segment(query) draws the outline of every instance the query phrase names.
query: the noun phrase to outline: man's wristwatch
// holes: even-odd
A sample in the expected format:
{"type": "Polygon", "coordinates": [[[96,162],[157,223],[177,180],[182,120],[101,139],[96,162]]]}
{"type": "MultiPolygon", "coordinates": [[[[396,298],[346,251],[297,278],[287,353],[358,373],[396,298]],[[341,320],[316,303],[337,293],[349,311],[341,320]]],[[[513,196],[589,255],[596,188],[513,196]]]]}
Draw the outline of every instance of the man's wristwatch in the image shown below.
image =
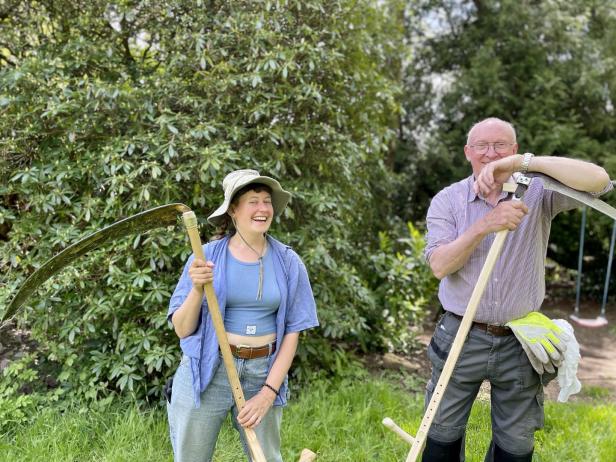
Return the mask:
{"type": "Polygon", "coordinates": [[[529,166],[531,160],[534,155],[533,153],[528,152],[523,155],[523,159],[521,163],[520,169],[519,171],[523,174],[527,173],[529,166]]]}

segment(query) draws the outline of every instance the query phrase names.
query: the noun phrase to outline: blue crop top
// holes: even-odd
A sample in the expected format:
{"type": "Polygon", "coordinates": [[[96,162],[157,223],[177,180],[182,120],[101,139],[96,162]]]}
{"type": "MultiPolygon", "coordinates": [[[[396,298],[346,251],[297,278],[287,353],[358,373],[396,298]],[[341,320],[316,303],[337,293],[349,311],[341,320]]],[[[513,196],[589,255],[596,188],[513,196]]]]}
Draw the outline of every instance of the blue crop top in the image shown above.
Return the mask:
{"type": "Polygon", "coordinates": [[[276,316],[281,300],[280,291],[276,281],[272,253],[269,248],[263,258],[264,270],[262,300],[257,300],[259,273],[259,262],[250,263],[238,261],[227,248],[226,265],[227,296],[224,320],[225,330],[231,333],[246,336],[260,336],[276,332],[276,316]]]}

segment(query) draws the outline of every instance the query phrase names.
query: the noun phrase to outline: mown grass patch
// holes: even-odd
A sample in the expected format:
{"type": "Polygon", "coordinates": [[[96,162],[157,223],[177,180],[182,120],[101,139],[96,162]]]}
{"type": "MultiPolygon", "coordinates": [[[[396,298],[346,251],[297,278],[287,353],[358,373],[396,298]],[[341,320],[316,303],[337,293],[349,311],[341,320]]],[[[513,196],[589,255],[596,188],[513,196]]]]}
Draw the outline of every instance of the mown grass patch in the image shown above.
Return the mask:
{"type": "MultiPolygon", "coordinates": [[[[318,462],[404,461],[409,447],[380,423],[384,416],[391,417],[410,434],[414,434],[424,413],[422,393],[412,394],[390,380],[365,378],[317,384],[295,396],[285,412],[283,428],[284,459],[297,462],[301,448],[308,447],[319,454],[318,462]]],[[[0,461],[102,461],[107,462],[140,460],[158,462],[172,461],[165,411],[159,408],[143,412],[132,406],[114,405],[106,409],[77,407],[65,412],[52,408],[43,411],[31,426],[17,426],[9,435],[4,435],[0,443],[0,461]]],[[[616,461],[616,405],[597,403],[546,403],[546,424],[544,430],[537,432],[537,445],[534,460],[545,462],[582,461],[616,461]]],[[[489,403],[477,402],[473,409],[467,432],[467,460],[481,462],[490,439],[489,403]]],[[[223,428],[214,462],[236,462],[244,460],[237,435],[229,423],[223,428]]]]}

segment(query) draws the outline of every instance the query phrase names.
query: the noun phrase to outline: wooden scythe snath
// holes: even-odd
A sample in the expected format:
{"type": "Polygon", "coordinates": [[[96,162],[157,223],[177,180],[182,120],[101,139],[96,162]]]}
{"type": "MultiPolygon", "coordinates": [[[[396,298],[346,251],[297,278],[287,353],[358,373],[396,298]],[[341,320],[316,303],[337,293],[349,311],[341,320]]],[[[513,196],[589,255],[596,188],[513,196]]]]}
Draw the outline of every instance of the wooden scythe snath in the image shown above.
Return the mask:
{"type": "MultiPolygon", "coordinates": [[[[217,298],[212,283],[204,284],[204,290],[210,316],[213,324],[229,382],[232,392],[235,404],[239,412],[245,406],[245,399],[225,330],[217,298]]],[[[204,262],[206,261],[198,229],[197,219],[193,211],[188,211],[183,214],[183,221],[188,234],[194,256],[204,262]]],[[[246,441],[252,457],[255,462],[266,462],[266,458],[253,428],[242,428],[246,437],[246,441]]]]}

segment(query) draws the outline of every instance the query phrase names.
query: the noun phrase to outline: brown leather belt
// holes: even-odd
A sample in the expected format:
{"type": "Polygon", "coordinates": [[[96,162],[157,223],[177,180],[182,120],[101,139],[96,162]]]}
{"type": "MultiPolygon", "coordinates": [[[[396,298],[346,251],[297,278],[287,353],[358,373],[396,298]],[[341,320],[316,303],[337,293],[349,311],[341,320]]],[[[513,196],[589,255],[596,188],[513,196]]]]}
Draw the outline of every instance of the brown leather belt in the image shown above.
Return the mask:
{"type": "Polygon", "coordinates": [[[262,346],[256,347],[229,345],[232,353],[235,357],[243,359],[253,359],[268,356],[274,353],[276,349],[276,343],[275,342],[262,346]]]}
{"type": "MultiPolygon", "coordinates": [[[[513,335],[513,333],[509,327],[505,326],[489,324],[473,321],[472,328],[475,328],[481,330],[494,336],[504,336],[513,335]]],[[[448,312],[452,315],[462,321],[463,317],[459,315],[452,312],[448,312]]]]}

